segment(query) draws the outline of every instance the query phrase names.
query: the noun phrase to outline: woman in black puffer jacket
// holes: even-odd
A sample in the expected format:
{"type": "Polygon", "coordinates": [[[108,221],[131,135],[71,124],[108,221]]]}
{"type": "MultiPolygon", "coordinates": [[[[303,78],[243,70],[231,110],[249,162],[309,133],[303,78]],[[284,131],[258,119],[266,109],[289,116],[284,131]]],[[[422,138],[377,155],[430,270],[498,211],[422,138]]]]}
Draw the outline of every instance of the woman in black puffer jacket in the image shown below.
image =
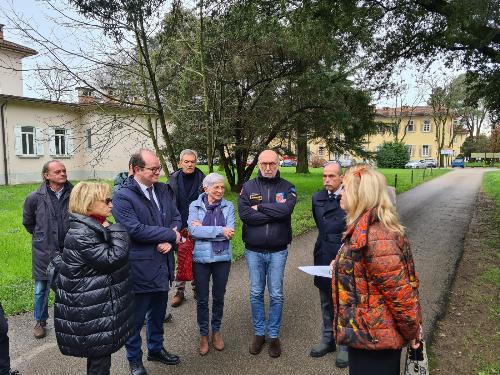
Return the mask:
{"type": "Polygon", "coordinates": [[[58,346],[63,354],[73,356],[87,358],[87,374],[98,375],[110,374],[111,355],[123,346],[134,324],[132,284],[128,260],[129,238],[124,228],[117,224],[110,225],[105,218],[111,214],[111,189],[107,184],[91,182],[81,182],[74,187],[69,200],[70,220],[70,227],[65,239],[54,309],[54,322],[58,346]]]}

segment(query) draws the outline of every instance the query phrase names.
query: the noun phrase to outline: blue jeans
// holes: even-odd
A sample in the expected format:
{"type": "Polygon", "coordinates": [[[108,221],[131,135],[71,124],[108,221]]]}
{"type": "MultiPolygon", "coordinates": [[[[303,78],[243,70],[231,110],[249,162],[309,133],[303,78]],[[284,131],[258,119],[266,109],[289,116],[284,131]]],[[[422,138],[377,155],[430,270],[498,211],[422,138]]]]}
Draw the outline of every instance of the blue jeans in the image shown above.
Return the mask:
{"type": "Polygon", "coordinates": [[[193,262],[193,267],[194,277],[197,293],[197,320],[201,336],[208,336],[209,332],[209,300],[210,278],[212,278],[212,316],[211,323],[212,333],[220,331],[221,324],[223,316],[224,300],[228,278],[231,266],[231,261],[222,261],[224,262],[202,263],[197,263],[193,262]]]}
{"type": "Polygon", "coordinates": [[[127,359],[131,362],[136,362],[141,361],[142,357],[141,342],[142,342],[140,334],[147,313],[148,317],[146,324],[146,328],[147,346],[149,353],[157,353],[163,349],[164,333],[163,323],[168,299],[168,292],[164,292],[140,293],[135,293],[135,328],[131,335],[127,340],[125,344],[127,359]]]}
{"type": "Polygon", "coordinates": [[[46,294],[47,284],[47,280],[35,280],[35,288],[34,311],[34,317],[36,321],[47,321],[49,316],[48,313],[48,299],[49,293],[46,294]]]}
{"type": "Polygon", "coordinates": [[[285,267],[288,253],[287,249],[275,252],[257,252],[246,249],[245,252],[250,281],[250,301],[251,305],[254,334],[260,336],[264,336],[266,332],[270,338],[278,338],[281,324],[283,303],[284,299],[283,294],[283,280],[285,267]],[[264,301],[264,293],[267,281],[270,300],[269,313],[269,317],[266,325],[264,301]]]}

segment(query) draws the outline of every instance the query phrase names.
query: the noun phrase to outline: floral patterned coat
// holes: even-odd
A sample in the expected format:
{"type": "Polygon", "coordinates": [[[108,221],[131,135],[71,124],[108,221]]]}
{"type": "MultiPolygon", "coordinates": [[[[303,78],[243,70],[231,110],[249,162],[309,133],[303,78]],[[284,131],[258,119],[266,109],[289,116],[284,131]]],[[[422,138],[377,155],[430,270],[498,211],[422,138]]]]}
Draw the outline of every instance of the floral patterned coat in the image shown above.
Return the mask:
{"type": "Polygon", "coordinates": [[[335,311],[334,329],[337,343],[355,348],[375,350],[401,348],[412,339],[417,338],[421,321],[421,311],[418,296],[419,281],[414,268],[414,264],[407,238],[389,230],[379,221],[375,213],[368,210],[360,218],[355,225],[348,227],[344,239],[344,243],[336,258],[332,282],[335,311]]]}

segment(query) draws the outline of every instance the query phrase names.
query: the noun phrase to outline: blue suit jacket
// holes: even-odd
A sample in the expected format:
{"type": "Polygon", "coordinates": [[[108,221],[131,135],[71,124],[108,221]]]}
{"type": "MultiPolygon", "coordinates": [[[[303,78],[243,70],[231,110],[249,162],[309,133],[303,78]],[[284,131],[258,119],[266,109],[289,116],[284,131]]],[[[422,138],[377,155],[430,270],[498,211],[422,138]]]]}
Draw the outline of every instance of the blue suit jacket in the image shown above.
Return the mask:
{"type": "Polygon", "coordinates": [[[168,242],[175,246],[176,235],[172,228],[176,227],[179,231],[181,227],[181,220],[180,215],[172,200],[166,185],[162,183],[154,183],[154,190],[161,207],[161,213],[144,194],[132,176],[127,179],[119,190],[115,194],[113,198],[113,215],[117,222],[125,227],[131,239],[129,257],[134,285],[133,292],[140,293],[168,291],[170,283],[174,280],[175,261],[172,249],[166,254],[159,253],[156,249],[158,243],[168,242]]]}

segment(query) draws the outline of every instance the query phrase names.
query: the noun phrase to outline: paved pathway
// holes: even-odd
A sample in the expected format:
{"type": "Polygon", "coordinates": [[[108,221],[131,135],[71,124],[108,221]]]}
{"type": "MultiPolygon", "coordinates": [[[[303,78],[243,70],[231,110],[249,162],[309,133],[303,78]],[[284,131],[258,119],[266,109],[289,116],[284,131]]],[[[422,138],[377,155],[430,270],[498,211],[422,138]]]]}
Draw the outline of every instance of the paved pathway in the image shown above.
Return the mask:
{"type": "MultiPolygon", "coordinates": [[[[269,359],[266,348],[258,357],[248,354],[248,341],[252,334],[249,304],[248,276],[244,260],[233,264],[227,289],[225,313],[222,332],[227,348],[222,352],[211,351],[205,358],[197,355],[197,332],[194,301],[188,293],[188,302],[173,311],[173,322],[166,324],[166,348],[181,356],[182,363],[174,368],[144,361],[149,374],[308,374],[347,374],[347,370],[339,370],[334,365],[334,353],[315,360],[308,356],[310,347],[317,342],[320,332],[320,314],[318,293],[310,277],[297,270],[298,265],[312,265],[312,250],[317,231],[312,231],[294,240],[290,250],[285,279],[285,305],[282,330],[283,355],[278,359],[269,359]]],[[[421,276],[421,294],[425,316],[426,334],[434,323],[439,314],[456,265],[460,258],[463,244],[463,238],[469,224],[476,195],[481,183],[483,169],[464,169],[451,172],[398,196],[398,207],[403,223],[408,229],[418,270],[421,276]]],[[[53,329],[43,340],[35,340],[31,335],[32,323],[31,313],[10,317],[11,355],[14,367],[22,371],[24,375],[65,374],[85,374],[85,359],[62,356],[58,350],[53,329]]],[[[112,374],[128,374],[128,367],[123,349],[113,356],[112,374]]]]}

